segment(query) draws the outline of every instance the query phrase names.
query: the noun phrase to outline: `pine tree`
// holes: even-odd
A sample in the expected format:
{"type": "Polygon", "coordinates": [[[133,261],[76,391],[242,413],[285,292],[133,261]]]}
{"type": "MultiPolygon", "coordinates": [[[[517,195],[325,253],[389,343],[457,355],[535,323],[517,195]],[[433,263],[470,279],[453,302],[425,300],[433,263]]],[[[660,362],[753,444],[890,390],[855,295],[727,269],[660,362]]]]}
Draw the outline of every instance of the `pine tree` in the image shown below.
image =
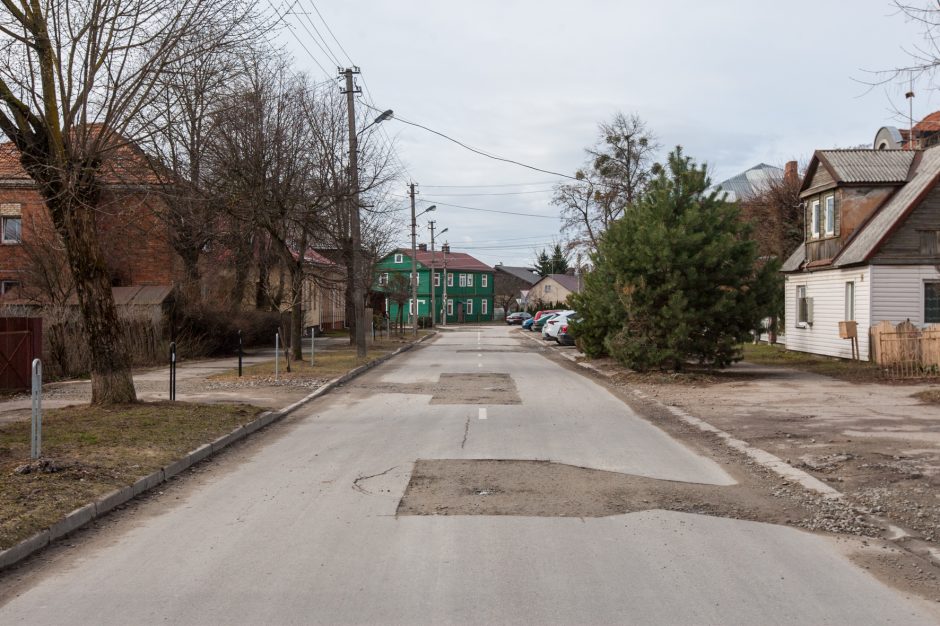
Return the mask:
{"type": "Polygon", "coordinates": [[[564,274],[568,272],[569,266],[567,257],[562,250],[560,244],[556,243],[553,249],[552,255],[550,259],[551,273],[556,274],[564,274]]]}
{"type": "Polygon", "coordinates": [[[545,249],[543,249],[536,257],[534,265],[532,269],[542,277],[548,276],[549,274],[553,273],[551,268],[552,262],[545,249]]]}
{"type": "Polygon", "coordinates": [[[704,166],[698,166],[677,147],[664,166],[660,167],[646,194],[609,228],[593,258],[595,270],[585,278],[585,288],[573,301],[583,320],[576,330],[588,355],[607,353],[634,369],[667,368],[678,370],[689,360],[724,368],[738,358],[737,345],[746,340],[768,309],[770,297],[778,283],[776,263],[757,264],[757,250],[735,204],[723,202],[715,193],[705,194],[710,184],[704,166]]]}

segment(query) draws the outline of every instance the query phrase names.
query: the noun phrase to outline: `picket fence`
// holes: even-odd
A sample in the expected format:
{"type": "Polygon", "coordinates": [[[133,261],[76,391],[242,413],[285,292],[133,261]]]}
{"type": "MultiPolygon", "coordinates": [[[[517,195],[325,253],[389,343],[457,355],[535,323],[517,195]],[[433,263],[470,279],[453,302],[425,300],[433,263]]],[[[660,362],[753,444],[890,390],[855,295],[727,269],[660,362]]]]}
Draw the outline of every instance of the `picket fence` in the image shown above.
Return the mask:
{"type": "Polygon", "coordinates": [[[922,329],[907,321],[894,325],[885,320],[870,328],[871,338],[872,360],[881,366],[886,377],[893,379],[930,378],[940,377],[940,324],[934,324],[922,329]]]}

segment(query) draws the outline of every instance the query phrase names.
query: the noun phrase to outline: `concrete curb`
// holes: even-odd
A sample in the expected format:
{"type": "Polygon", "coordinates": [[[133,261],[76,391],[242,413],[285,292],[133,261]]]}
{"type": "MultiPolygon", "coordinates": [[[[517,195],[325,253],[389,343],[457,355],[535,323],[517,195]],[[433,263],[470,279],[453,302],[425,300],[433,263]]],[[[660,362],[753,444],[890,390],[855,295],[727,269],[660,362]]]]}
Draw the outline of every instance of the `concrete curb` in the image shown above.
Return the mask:
{"type": "MultiPolygon", "coordinates": [[[[729,447],[744,454],[763,467],[790,481],[796,482],[805,488],[828,498],[841,498],[845,495],[804,471],[792,466],[773,454],[752,445],[688,413],[676,406],[669,406],[634,388],[632,391],[637,397],[667,410],[679,419],[701,431],[716,435],[729,447]]],[[[610,375],[589,363],[577,361],[575,356],[559,350],[558,354],[579,366],[609,378],[610,375]]],[[[531,339],[549,347],[539,336],[532,336],[531,339]]]]}
{"type": "Polygon", "coordinates": [[[163,468],[139,479],[134,484],[113,491],[95,501],[73,511],[47,529],[5,550],[0,552],[0,572],[44,548],[57,539],[63,537],[184,471],[190,467],[251,434],[283,418],[304,405],[400,354],[436,336],[435,331],[413,343],[407,344],[388,354],[356,368],[337,378],[331,380],[300,400],[279,410],[263,412],[254,420],[235,429],[231,432],[199,447],[163,468]]]}

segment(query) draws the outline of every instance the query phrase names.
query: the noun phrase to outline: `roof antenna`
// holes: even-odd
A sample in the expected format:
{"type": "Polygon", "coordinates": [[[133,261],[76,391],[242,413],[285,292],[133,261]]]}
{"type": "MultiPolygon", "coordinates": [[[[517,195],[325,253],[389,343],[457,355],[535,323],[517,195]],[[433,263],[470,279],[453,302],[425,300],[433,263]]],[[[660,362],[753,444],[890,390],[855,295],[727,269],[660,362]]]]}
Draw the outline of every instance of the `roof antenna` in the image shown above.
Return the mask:
{"type": "Polygon", "coordinates": [[[913,71],[910,74],[910,89],[905,95],[905,96],[909,103],[909,135],[907,145],[908,150],[914,150],[913,117],[913,99],[915,95],[913,89],[913,71]]]}

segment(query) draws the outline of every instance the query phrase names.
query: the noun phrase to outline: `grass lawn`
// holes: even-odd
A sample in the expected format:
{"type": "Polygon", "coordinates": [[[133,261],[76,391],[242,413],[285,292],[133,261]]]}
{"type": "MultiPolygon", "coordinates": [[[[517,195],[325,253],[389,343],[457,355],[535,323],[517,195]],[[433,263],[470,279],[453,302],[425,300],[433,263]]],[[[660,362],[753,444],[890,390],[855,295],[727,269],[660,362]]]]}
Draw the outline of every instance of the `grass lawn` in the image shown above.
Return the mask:
{"type": "Polygon", "coordinates": [[[782,366],[789,367],[836,378],[850,382],[886,382],[881,370],[877,366],[865,361],[854,361],[834,358],[787,350],[780,346],[774,346],[766,344],[743,344],[743,350],[744,360],[753,364],[782,366]]]}
{"type": "Polygon", "coordinates": [[[63,516],[111,491],[128,485],[256,417],[261,410],[250,405],[202,404],[158,402],[118,406],[106,408],[84,405],[44,411],[42,449],[46,470],[41,472],[32,464],[30,473],[17,473],[17,469],[30,463],[30,421],[18,421],[0,424],[0,549],[5,549],[60,520],[63,516]]]}
{"type": "MultiPolygon", "coordinates": [[[[368,346],[367,358],[361,359],[357,358],[355,346],[331,347],[327,349],[318,349],[314,357],[314,364],[310,365],[310,355],[308,350],[303,353],[304,361],[290,361],[291,372],[287,372],[286,361],[283,354],[278,364],[279,379],[290,380],[319,379],[331,379],[342,375],[354,368],[386,355],[404,345],[412,342],[413,338],[410,332],[401,337],[394,335],[389,339],[377,339],[368,346]]],[[[243,368],[243,379],[268,379],[274,377],[274,361],[270,360],[243,368]]],[[[238,380],[237,368],[214,376],[209,380],[238,380]]],[[[419,339],[431,331],[421,329],[418,335],[419,339]]]]}

